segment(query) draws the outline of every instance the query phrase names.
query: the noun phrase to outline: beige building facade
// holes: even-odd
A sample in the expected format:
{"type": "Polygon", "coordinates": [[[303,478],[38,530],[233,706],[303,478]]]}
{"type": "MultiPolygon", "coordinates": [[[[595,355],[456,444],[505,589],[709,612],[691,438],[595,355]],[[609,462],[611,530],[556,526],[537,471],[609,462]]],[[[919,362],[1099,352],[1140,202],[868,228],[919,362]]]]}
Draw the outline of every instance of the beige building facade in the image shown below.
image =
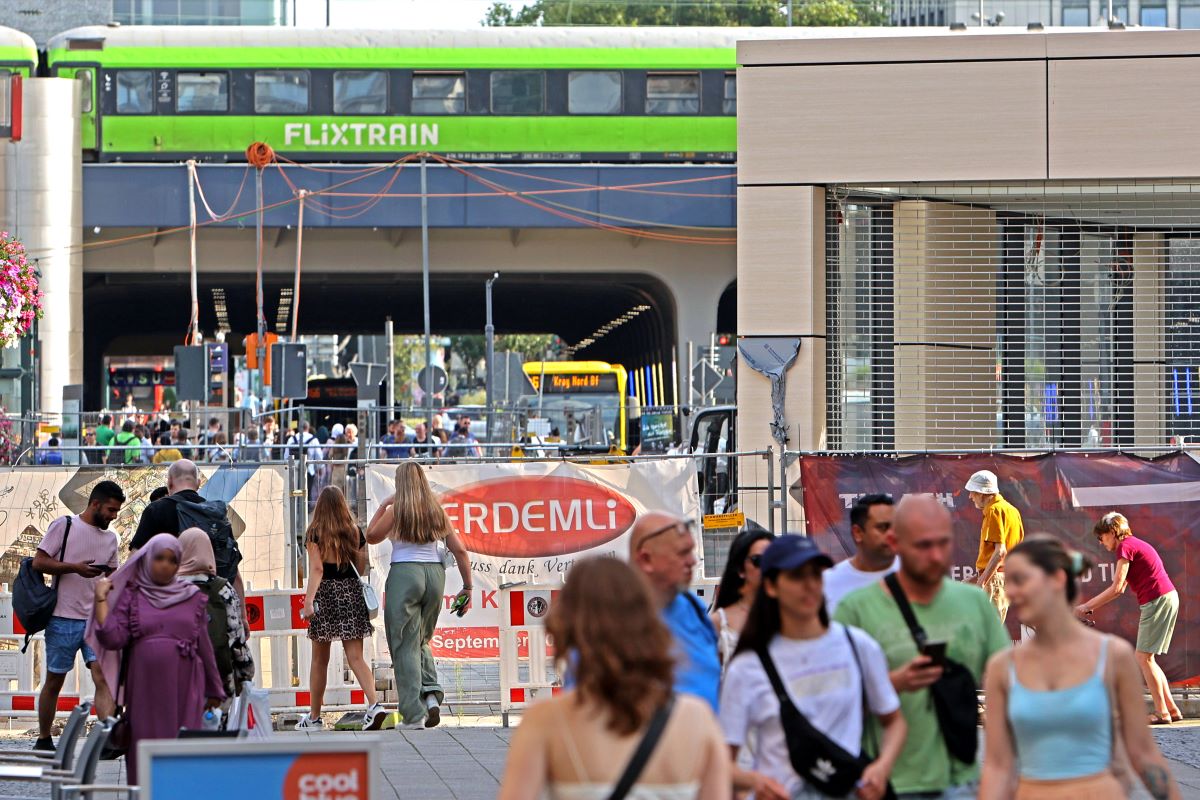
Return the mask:
{"type": "MultiPolygon", "coordinates": [[[[799,337],[801,354],[787,374],[785,411],[790,449],[865,451],[1167,447],[1200,434],[1200,110],[1189,100],[1200,77],[1200,32],[1156,30],[1018,31],[923,31],[908,36],[865,30],[852,36],[739,44],[738,337],[799,337]]],[[[739,376],[739,448],[770,446],[771,393],[769,379],[744,369],[739,376]]]]}

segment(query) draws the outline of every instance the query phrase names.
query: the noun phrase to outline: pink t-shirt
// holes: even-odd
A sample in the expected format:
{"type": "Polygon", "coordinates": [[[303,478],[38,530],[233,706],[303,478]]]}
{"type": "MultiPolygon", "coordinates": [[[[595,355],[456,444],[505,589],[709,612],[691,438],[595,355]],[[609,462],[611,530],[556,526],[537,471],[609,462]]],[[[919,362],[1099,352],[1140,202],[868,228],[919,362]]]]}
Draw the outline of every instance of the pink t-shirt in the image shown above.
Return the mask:
{"type": "MultiPolygon", "coordinates": [[[[86,563],[105,564],[115,569],[118,564],[118,538],[114,531],[100,529],[83,521],[77,516],[71,517],[70,533],[67,539],[65,555],[61,553],[67,517],[63,516],[52,522],[38,548],[52,558],[69,563],[86,563]]],[[[73,573],[59,576],[58,587],[58,598],[54,616],[72,619],[88,619],[91,615],[94,603],[94,584],[99,579],[87,579],[73,573]]]]}
{"type": "Polygon", "coordinates": [[[1139,605],[1144,605],[1166,594],[1175,590],[1158,553],[1150,544],[1133,536],[1129,536],[1118,543],[1116,554],[1119,559],[1127,560],[1130,564],[1127,576],[1128,583],[1133,588],[1139,605]]]}

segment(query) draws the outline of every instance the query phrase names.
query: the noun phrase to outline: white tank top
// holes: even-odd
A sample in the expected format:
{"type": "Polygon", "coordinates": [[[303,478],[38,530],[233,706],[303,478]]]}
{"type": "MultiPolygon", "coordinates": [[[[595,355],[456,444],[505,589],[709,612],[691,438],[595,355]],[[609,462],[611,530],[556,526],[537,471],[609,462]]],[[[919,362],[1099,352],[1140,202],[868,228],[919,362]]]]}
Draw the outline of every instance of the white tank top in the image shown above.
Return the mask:
{"type": "Polygon", "coordinates": [[[392,540],[392,550],[391,563],[440,563],[442,559],[439,552],[437,542],[421,543],[422,544],[392,540]]]}

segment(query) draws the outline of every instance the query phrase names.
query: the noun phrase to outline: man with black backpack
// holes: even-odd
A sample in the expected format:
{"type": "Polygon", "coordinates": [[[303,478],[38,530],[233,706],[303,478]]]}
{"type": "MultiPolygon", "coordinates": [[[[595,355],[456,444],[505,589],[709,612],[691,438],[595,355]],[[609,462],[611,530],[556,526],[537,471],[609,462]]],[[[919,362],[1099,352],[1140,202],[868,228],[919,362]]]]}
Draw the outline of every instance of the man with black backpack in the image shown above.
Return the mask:
{"type": "Polygon", "coordinates": [[[207,500],[199,493],[200,473],[196,463],[187,459],[181,459],[171,464],[167,474],[168,495],[147,505],[143,512],[136,532],[130,543],[130,553],[146,545],[153,536],[162,533],[169,533],[176,536],[188,528],[198,528],[208,533],[214,552],[217,574],[233,585],[244,604],[244,589],[238,568],[242,558],[228,518],[226,504],[219,500],[207,500]]]}
{"type": "Polygon", "coordinates": [[[976,692],[989,657],[1012,644],[986,594],[977,587],[947,578],[954,543],[949,512],[931,495],[909,495],[898,504],[888,539],[900,557],[900,570],[873,584],[850,593],[840,602],[834,615],[836,621],[864,630],[878,642],[887,658],[891,681],[901,698],[901,709],[908,726],[908,738],[890,777],[898,797],[914,800],[963,800],[976,797],[978,776],[977,755],[978,710],[976,692]]]}
{"type": "MultiPolygon", "coordinates": [[[[84,641],[86,626],[94,606],[94,583],[101,577],[114,571],[118,564],[118,537],[108,526],[117,517],[126,498],[120,487],[112,481],[105,480],[97,483],[91,491],[86,509],[80,515],[60,517],[50,524],[30,566],[38,574],[55,576],[54,589],[57,595],[52,616],[45,627],[46,675],[38,700],[39,737],[33,749],[54,750],[51,731],[60,693],[67,675],[74,665],[76,654],[81,652],[96,685],[95,707],[99,718],[103,719],[115,713],[113,699],[96,656],[84,641]]],[[[20,614],[20,597],[14,595],[14,605],[20,614]]],[[[20,579],[13,594],[20,595],[20,579]]]]}

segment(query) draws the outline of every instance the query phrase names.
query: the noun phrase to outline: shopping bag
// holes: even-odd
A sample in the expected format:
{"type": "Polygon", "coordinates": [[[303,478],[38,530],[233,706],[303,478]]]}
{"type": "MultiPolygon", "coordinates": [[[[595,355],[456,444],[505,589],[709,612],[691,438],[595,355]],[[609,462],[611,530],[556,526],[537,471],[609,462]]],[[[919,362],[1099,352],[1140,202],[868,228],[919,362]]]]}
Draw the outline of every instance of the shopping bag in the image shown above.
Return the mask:
{"type": "Polygon", "coordinates": [[[228,719],[236,719],[240,738],[258,741],[271,740],[273,732],[269,693],[268,690],[255,688],[246,683],[231,707],[228,719]]]}

